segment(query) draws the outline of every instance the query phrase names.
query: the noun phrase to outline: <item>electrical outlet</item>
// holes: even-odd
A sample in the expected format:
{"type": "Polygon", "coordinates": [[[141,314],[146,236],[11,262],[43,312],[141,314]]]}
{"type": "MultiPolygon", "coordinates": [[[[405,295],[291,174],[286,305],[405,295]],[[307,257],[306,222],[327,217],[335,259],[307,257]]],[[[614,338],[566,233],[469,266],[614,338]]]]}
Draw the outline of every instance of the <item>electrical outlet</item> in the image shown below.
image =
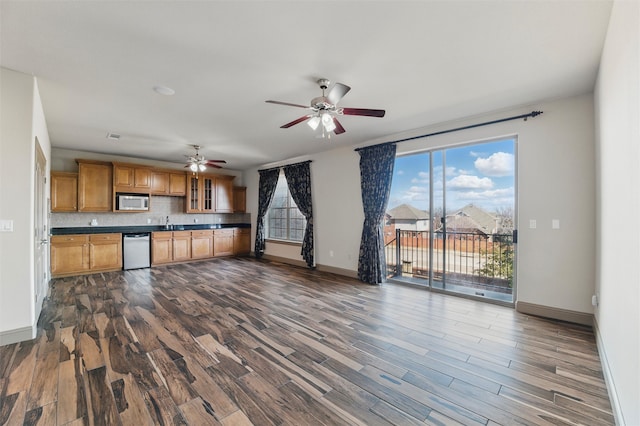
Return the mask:
{"type": "Polygon", "coordinates": [[[536,229],[537,225],[537,223],[535,219],[530,219],[529,224],[529,228],[532,229],[536,229]]]}
{"type": "Polygon", "coordinates": [[[0,220],[0,232],[13,232],[13,220],[0,220]]]}

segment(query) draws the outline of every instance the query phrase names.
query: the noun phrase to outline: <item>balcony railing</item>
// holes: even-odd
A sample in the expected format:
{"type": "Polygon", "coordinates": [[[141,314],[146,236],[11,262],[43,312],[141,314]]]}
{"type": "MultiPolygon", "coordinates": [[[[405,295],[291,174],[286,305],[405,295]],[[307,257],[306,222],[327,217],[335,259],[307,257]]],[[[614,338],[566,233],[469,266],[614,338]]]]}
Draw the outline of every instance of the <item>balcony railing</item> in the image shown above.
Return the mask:
{"type": "Polygon", "coordinates": [[[415,282],[428,284],[430,278],[441,288],[451,285],[462,286],[510,294],[512,290],[514,253],[512,233],[487,235],[469,232],[434,232],[432,241],[428,231],[412,231],[396,229],[395,234],[385,235],[385,249],[387,277],[408,278],[415,282]]]}

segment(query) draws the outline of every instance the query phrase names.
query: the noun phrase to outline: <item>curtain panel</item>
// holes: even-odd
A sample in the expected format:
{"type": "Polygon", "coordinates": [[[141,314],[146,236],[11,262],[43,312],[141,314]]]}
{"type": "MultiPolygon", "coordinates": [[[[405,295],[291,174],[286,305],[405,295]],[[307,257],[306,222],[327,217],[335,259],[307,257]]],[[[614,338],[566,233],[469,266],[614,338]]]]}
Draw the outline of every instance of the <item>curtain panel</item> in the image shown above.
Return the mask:
{"type": "Polygon", "coordinates": [[[255,247],[254,252],[256,258],[261,258],[265,249],[264,218],[267,212],[273,198],[277,184],[278,179],[280,172],[280,168],[275,169],[259,171],[260,176],[259,181],[259,194],[256,232],[255,247]]]}
{"type": "Polygon", "coordinates": [[[301,255],[311,269],[314,267],[314,246],[313,223],[312,200],[311,188],[310,165],[309,161],[283,167],[289,190],[294,201],[306,219],[306,224],[301,251],[301,255]]]}
{"type": "Polygon", "coordinates": [[[385,269],[384,256],[383,221],[389,197],[395,161],[396,144],[383,144],[359,149],[360,157],[361,187],[364,215],[364,221],[358,263],[358,277],[361,281],[371,284],[378,284],[383,282],[385,269]]]}

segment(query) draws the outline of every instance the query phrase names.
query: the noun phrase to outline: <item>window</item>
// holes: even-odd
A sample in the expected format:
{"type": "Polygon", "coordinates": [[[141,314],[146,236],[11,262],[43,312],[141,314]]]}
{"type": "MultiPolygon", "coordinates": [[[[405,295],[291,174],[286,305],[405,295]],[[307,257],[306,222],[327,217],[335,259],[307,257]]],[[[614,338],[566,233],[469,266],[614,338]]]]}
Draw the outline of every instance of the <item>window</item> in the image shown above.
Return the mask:
{"type": "Polygon", "coordinates": [[[306,220],[295,203],[289,191],[285,175],[281,171],[272,202],[267,213],[267,230],[266,234],[268,239],[302,242],[306,225],[306,220]]]}

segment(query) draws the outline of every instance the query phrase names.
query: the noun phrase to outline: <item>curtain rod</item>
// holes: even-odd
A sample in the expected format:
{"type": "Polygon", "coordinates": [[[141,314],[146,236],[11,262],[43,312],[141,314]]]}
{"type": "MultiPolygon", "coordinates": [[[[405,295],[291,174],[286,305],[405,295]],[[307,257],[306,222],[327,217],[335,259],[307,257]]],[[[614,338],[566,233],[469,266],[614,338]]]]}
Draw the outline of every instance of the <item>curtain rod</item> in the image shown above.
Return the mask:
{"type": "Polygon", "coordinates": [[[259,172],[270,171],[278,169],[280,169],[283,167],[298,165],[312,162],[312,160],[307,160],[305,161],[279,166],[266,169],[261,169],[257,171],[259,172]]]}
{"type": "Polygon", "coordinates": [[[543,111],[532,111],[532,112],[525,114],[494,120],[476,124],[469,125],[461,127],[444,130],[422,135],[407,138],[393,141],[386,142],[365,147],[357,148],[356,147],[355,151],[359,151],[373,146],[378,146],[397,143],[428,137],[464,130],[508,121],[524,118],[525,122],[529,117],[535,117],[543,113],[543,111]]]}

